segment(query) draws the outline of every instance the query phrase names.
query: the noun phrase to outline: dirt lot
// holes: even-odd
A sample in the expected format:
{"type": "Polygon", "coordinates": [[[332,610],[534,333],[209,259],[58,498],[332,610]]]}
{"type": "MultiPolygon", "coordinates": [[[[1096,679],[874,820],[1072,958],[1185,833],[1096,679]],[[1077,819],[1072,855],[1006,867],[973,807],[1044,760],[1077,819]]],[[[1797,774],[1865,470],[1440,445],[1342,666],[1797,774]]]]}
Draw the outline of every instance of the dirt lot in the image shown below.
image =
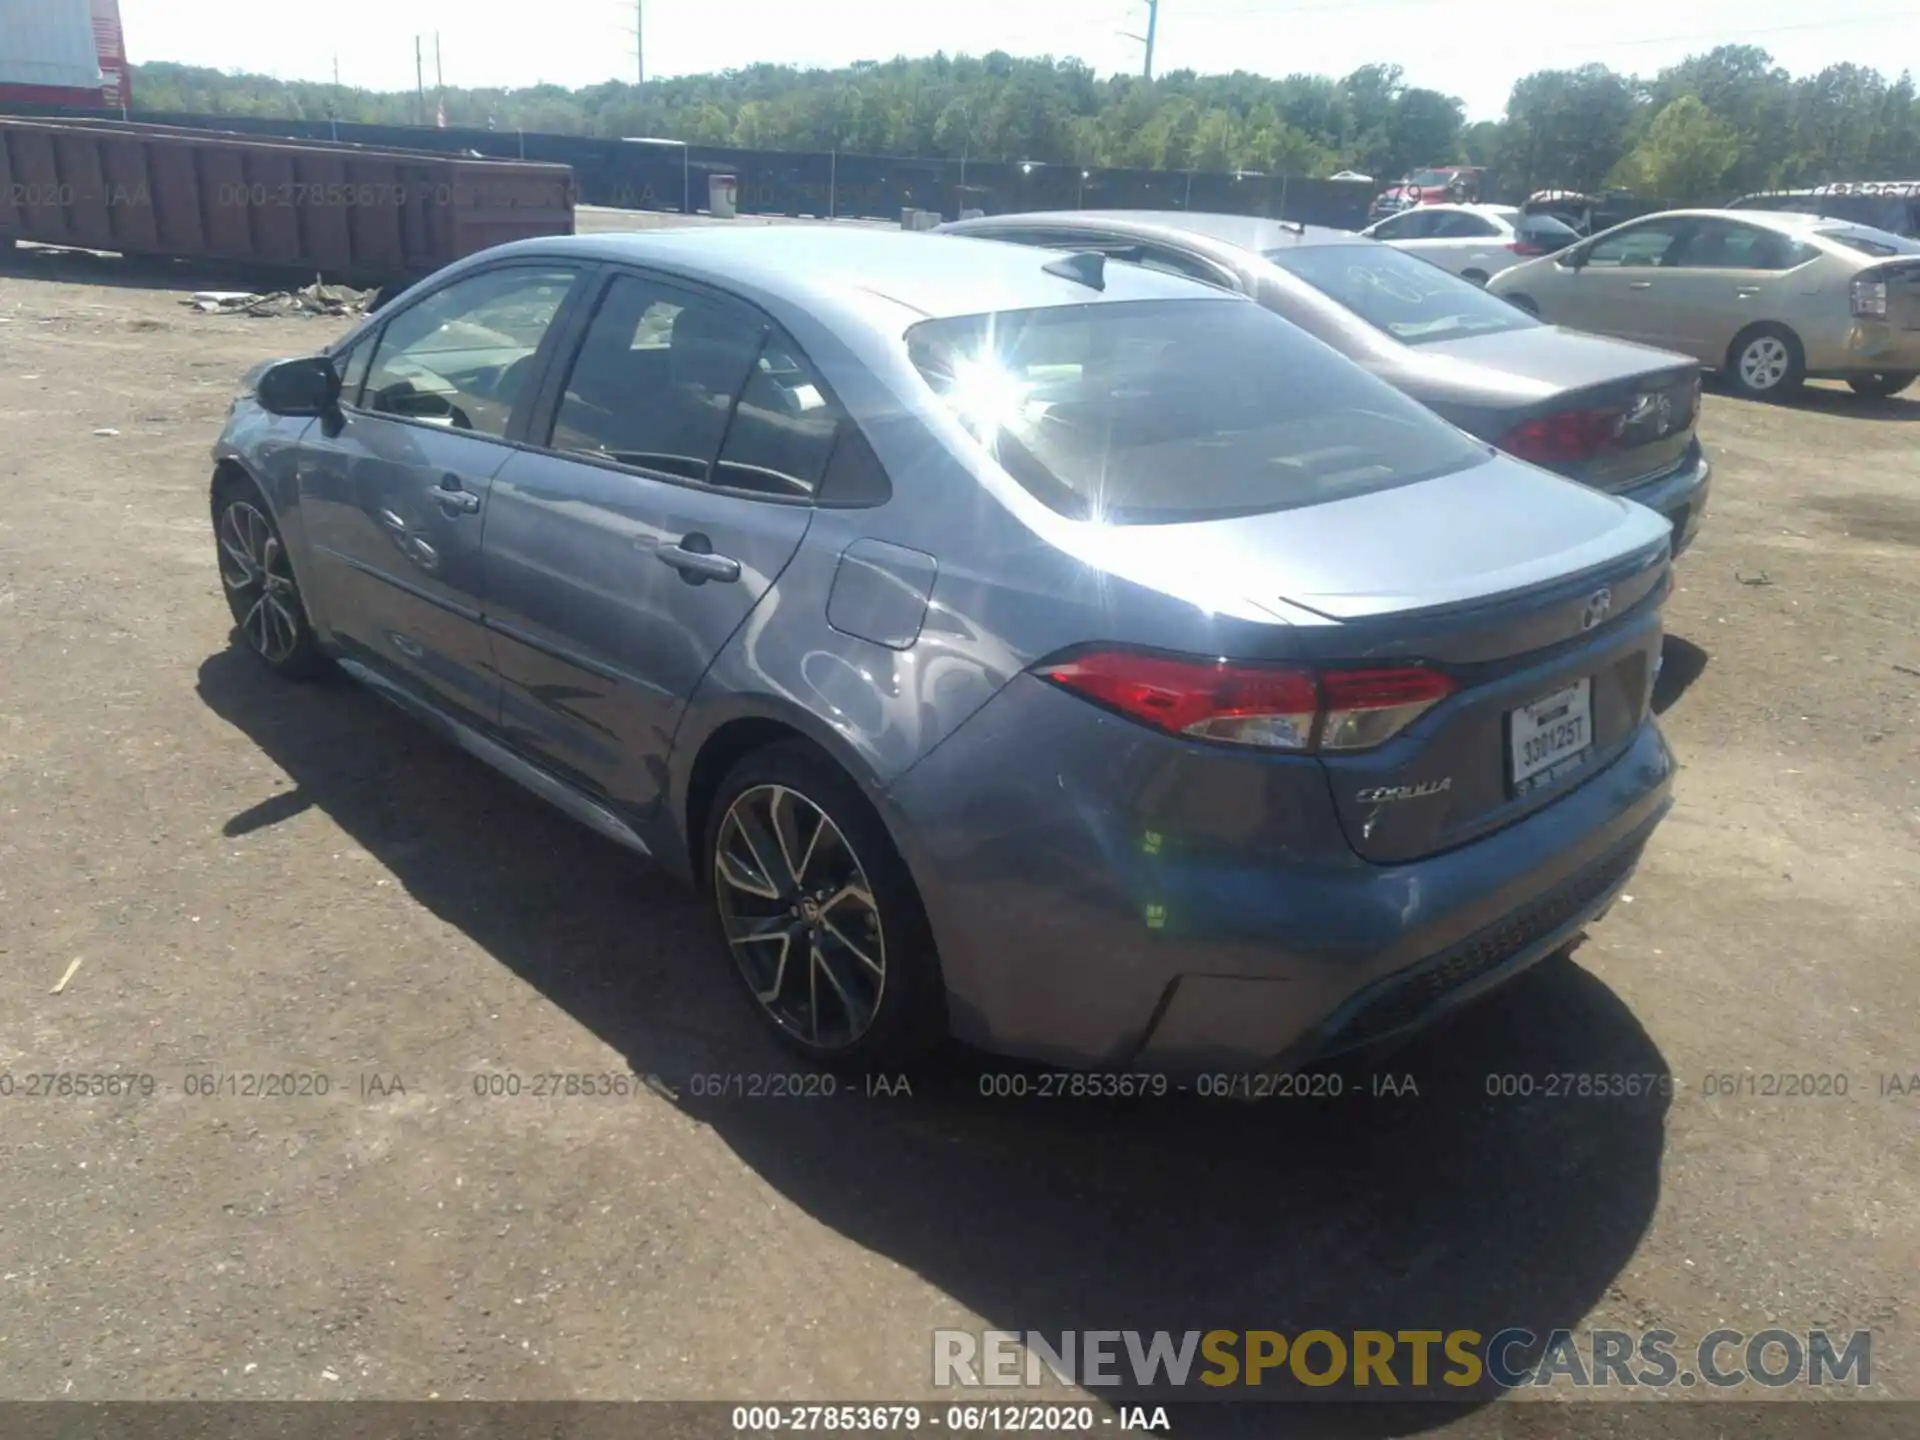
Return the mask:
{"type": "MultiPolygon", "coordinates": [[[[1718,471],[1705,534],[1683,565],[1660,704],[1683,769],[1678,802],[1630,892],[1572,961],[1546,965],[1396,1061],[1419,1095],[1249,1107],[986,1100],[960,1060],[898,1097],[715,1101],[696,1077],[789,1070],[736,995],[700,910],[667,883],[345,683],[288,689],[230,648],[207,522],[208,447],[246,363],[317,347],[341,322],[197,315],[179,301],[198,278],[26,255],[25,275],[0,276],[0,1073],[119,1071],[156,1077],[151,1096],[0,1099],[0,1398],[931,1398],[930,1329],[1658,1327],[1692,1341],[1717,1327],[1874,1330],[1874,1396],[1920,1399],[1920,1097],[1882,1096],[1880,1077],[1920,1068],[1920,399],[1867,404],[1825,387],[1788,409],[1710,397],[1703,425],[1718,471]],[[1488,1074],[1670,1073],[1670,1101],[1489,1098],[1488,1074]],[[488,1073],[635,1071],[662,1081],[623,1098],[479,1098],[488,1073]],[[1844,1098],[1707,1097],[1709,1075],[1845,1076],[1844,1098]],[[268,1099],[193,1094],[199,1075],[324,1075],[330,1094],[268,1099]]],[[[1422,1419],[1477,1433],[1489,1413],[1422,1419]]],[[[1403,1433],[1363,1414],[1339,1434],[1403,1433]]]]}

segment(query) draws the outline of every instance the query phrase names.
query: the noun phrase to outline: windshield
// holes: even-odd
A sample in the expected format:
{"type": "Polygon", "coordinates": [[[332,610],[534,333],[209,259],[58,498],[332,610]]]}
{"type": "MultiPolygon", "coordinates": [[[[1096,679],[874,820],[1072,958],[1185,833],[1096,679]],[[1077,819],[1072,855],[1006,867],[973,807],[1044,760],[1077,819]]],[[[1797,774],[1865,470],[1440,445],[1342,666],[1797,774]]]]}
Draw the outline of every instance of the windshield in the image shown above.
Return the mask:
{"type": "Polygon", "coordinates": [[[1265,308],[1238,299],[1103,303],[926,321],[907,332],[911,359],[932,389],[1008,474],[1056,512],[1074,518],[1121,524],[1197,521],[1301,507],[1419,481],[1480,463],[1487,452],[1411,400],[1265,308]]]}
{"type": "Polygon", "coordinates": [[[1920,255],[1920,241],[1866,225],[1821,226],[1813,232],[1819,237],[1833,241],[1870,256],[1920,255]]]}
{"type": "Polygon", "coordinates": [[[1510,304],[1420,258],[1386,244],[1365,243],[1312,246],[1266,252],[1266,258],[1306,282],[1381,331],[1406,344],[1415,345],[1532,327],[1538,323],[1510,304]]]}
{"type": "Polygon", "coordinates": [[[1427,187],[1447,184],[1458,173],[1450,170],[1425,169],[1414,172],[1405,183],[1427,187]]]}

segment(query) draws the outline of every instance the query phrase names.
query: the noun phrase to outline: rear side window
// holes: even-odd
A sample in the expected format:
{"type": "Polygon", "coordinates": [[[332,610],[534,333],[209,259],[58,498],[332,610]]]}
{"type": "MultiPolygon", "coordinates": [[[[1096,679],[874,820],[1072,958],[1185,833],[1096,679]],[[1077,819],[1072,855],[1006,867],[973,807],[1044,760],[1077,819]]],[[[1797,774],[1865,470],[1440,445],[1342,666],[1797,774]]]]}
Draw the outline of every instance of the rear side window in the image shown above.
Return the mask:
{"type": "Polygon", "coordinates": [[[1484,460],[1486,452],[1414,402],[1259,305],[1224,299],[1104,303],[926,321],[907,332],[911,358],[933,391],[1011,476],[1057,513],[1118,525],[1196,521],[1296,508],[1386,489],[1461,469],[1484,460]]]}
{"type": "Polygon", "coordinates": [[[1808,258],[1801,247],[1785,235],[1756,226],[1713,219],[1702,219],[1667,262],[1672,267],[1709,269],[1786,270],[1808,258]]]}
{"type": "Polygon", "coordinates": [[[1517,223],[1517,233],[1523,239],[1534,243],[1561,246],[1572,243],[1579,238],[1579,232],[1571,226],[1550,215],[1541,214],[1525,217],[1517,223]]]}
{"type": "Polygon", "coordinates": [[[1823,238],[1876,258],[1900,255],[1920,255],[1920,241],[1867,226],[1834,226],[1819,228],[1815,233],[1823,238]]]}
{"type": "Polygon", "coordinates": [[[713,484],[786,498],[805,498],[815,494],[833,453],[843,414],[795,343],[776,331],[770,331],[747,377],[721,449],[713,484]]]}
{"type": "Polygon", "coordinates": [[[1108,248],[1106,252],[1114,258],[1162,272],[1194,280],[1220,288],[1237,289],[1229,277],[1206,261],[1177,251],[1143,244],[1137,246],[1108,248]]]}
{"type": "Polygon", "coordinates": [[[625,274],[613,280],[587,332],[560,399],[550,442],[554,449],[640,468],[678,479],[705,483],[728,425],[729,416],[760,356],[765,327],[743,307],[625,274]]]}
{"type": "Polygon", "coordinates": [[[1374,238],[1385,241],[1396,241],[1427,237],[1432,234],[1436,218],[1436,212],[1416,208],[1381,222],[1370,232],[1374,238]]]}
{"type": "Polygon", "coordinates": [[[1450,212],[1441,216],[1431,233],[1434,238],[1489,238],[1502,233],[1497,225],[1485,217],[1469,212],[1450,212]]]}

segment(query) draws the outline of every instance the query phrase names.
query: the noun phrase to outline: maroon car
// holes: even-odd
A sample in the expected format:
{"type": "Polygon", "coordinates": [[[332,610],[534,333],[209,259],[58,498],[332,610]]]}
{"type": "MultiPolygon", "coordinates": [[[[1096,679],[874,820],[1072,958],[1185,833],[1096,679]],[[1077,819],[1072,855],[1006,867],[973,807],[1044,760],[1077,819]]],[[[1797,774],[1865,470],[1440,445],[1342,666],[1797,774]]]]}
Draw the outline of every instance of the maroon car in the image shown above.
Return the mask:
{"type": "Polygon", "coordinates": [[[1369,222],[1422,204],[1451,203],[1474,203],[1481,199],[1483,168],[1472,166],[1442,166],[1416,170],[1378,195],[1369,210],[1369,222]]]}

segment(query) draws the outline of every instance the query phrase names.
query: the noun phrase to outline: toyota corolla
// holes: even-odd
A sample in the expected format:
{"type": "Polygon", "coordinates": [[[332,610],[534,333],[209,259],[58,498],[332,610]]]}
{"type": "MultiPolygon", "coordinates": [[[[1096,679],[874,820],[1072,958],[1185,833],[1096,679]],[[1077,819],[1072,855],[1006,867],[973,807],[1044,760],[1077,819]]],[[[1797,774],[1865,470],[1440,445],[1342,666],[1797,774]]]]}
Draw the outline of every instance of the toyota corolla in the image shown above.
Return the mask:
{"type": "Polygon", "coordinates": [[[237,641],[289,680],[337,667],[604,835],[680,873],[708,897],[725,963],[775,1033],[821,1063],[874,1065],[954,1035],[996,1051],[1083,1066],[1289,1065],[1404,1032],[1568,944],[1622,887],[1669,802],[1671,762],[1649,709],[1669,577],[1669,525],[1650,510],[1501,456],[1251,300],[1147,268],[975,240],[823,228],[580,237],[509,245],[455,264],[362,323],[326,353],[257,370],[216,445],[210,517],[237,641]]]}

